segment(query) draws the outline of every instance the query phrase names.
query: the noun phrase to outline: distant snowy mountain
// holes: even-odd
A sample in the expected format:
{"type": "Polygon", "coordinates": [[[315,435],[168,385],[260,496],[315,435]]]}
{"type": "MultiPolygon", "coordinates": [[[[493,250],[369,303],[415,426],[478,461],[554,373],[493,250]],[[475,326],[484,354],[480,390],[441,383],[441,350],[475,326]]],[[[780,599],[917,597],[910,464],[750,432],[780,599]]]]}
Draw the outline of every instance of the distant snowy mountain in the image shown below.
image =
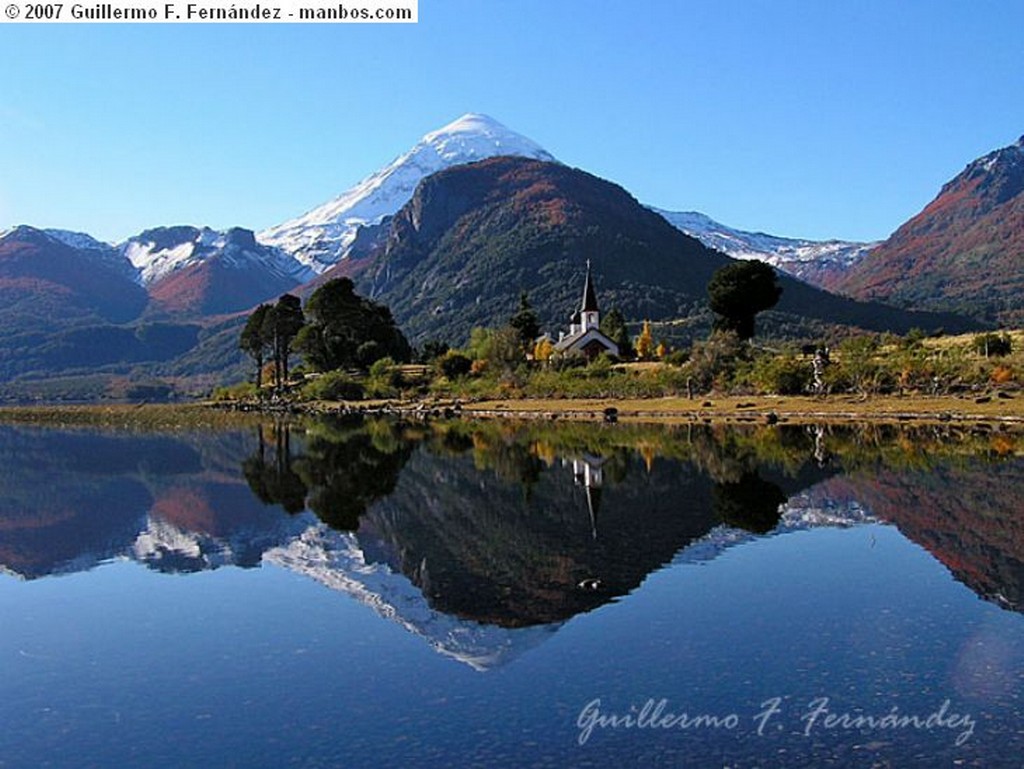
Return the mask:
{"type": "Polygon", "coordinates": [[[109,243],[100,241],[85,233],[56,229],[43,230],[47,235],[69,247],[88,254],[112,268],[122,275],[129,278],[135,282],[141,284],[141,277],[136,267],[127,260],[117,247],[109,243]]]}
{"type": "MultiPolygon", "coordinates": [[[[317,273],[323,272],[358,248],[360,233],[379,225],[393,215],[409,200],[421,180],[443,169],[501,155],[519,156],[548,161],[556,161],[552,155],[536,143],[485,115],[469,113],[443,128],[427,134],[409,151],[333,200],[299,217],[259,233],[257,239],[261,242],[280,247],[317,273]]],[[[877,244],[792,239],[732,229],[696,212],[675,213],[653,208],[681,231],[734,258],[763,260],[789,274],[819,286],[823,276],[845,271],[877,244]]],[[[372,239],[373,235],[364,235],[362,239],[372,239]]]]}
{"type": "Polygon", "coordinates": [[[294,255],[300,262],[319,273],[346,256],[357,236],[359,228],[379,224],[410,200],[417,185],[422,179],[446,168],[501,155],[521,156],[553,162],[554,157],[536,143],[512,131],[487,115],[469,113],[442,128],[427,134],[413,148],[335,199],[297,218],[259,233],[259,242],[280,247],[294,255]]]}
{"type": "Polygon", "coordinates": [[[313,277],[313,273],[284,251],[257,243],[251,231],[235,228],[224,231],[216,231],[206,227],[176,226],[151,229],[129,239],[120,246],[122,252],[137,270],[144,285],[150,285],[175,271],[216,258],[238,269],[259,269],[286,281],[300,283],[313,277]]]}
{"type": "Polygon", "coordinates": [[[245,311],[262,302],[271,300],[314,277],[315,273],[282,249],[257,243],[253,231],[237,228],[222,231],[184,226],[150,229],[120,245],[122,252],[138,271],[143,285],[148,289],[154,307],[177,316],[197,316],[245,311]]]}
{"type": "Polygon", "coordinates": [[[752,233],[734,229],[715,221],[700,212],[673,212],[652,208],[677,229],[699,240],[705,245],[737,259],[764,261],[782,271],[811,284],[823,287],[831,280],[858,264],[878,243],[863,243],[834,240],[818,241],[786,238],[760,233],[752,233]]]}

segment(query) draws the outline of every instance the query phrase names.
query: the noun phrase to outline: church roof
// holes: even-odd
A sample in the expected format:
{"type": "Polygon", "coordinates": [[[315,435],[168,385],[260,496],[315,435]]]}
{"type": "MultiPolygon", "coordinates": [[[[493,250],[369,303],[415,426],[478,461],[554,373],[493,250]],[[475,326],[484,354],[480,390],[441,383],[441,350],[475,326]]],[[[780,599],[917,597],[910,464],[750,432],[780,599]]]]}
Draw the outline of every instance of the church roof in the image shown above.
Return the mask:
{"type": "Polygon", "coordinates": [[[581,309],[581,312],[598,312],[598,307],[595,291],[592,280],[589,259],[587,262],[587,269],[581,309]]]}
{"type": "Polygon", "coordinates": [[[588,342],[596,340],[610,352],[615,355],[619,354],[618,346],[608,337],[601,332],[596,328],[591,328],[564,337],[555,344],[554,348],[556,352],[563,352],[571,350],[581,350],[588,342]]]}

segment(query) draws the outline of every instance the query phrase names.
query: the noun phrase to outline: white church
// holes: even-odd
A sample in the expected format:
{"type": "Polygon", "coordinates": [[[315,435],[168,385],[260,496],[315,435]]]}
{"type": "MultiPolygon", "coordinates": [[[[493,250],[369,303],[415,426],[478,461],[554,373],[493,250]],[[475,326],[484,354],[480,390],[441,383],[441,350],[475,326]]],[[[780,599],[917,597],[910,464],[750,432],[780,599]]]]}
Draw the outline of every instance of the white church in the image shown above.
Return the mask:
{"type": "Polygon", "coordinates": [[[599,311],[591,271],[590,261],[588,259],[581,307],[571,315],[568,334],[560,332],[558,341],[554,343],[554,352],[559,355],[583,355],[590,361],[604,352],[617,357],[620,352],[617,344],[599,330],[599,311]]]}

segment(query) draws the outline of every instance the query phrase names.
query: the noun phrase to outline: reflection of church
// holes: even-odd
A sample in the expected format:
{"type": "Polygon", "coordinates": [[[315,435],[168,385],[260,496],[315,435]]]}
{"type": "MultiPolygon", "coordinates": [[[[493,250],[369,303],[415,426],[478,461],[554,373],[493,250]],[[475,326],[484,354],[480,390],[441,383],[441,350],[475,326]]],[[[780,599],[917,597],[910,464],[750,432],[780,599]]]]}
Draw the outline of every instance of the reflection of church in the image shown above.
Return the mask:
{"type": "Polygon", "coordinates": [[[591,272],[590,261],[588,260],[581,307],[571,315],[568,335],[561,331],[558,340],[554,345],[554,352],[560,355],[582,355],[588,359],[593,359],[604,352],[616,356],[620,353],[617,344],[599,330],[599,310],[591,272]]]}
{"type": "Polygon", "coordinates": [[[580,457],[571,459],[574,484],[584,488],[591,525],[592,536],[597,539],[597,521],[603,485],[603,466],[607,459],[589,454],[585,454],[580,457]]]}

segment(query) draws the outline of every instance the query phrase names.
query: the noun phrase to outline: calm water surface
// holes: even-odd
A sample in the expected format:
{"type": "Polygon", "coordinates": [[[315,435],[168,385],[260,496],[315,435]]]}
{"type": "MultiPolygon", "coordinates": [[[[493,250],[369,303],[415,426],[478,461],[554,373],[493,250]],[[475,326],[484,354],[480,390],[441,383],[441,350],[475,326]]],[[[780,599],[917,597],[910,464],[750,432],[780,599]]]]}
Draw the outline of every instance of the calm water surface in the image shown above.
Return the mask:
{"type": "Polygon", "coordinates": [[[650,427],[606,425],[324,422],[302,426],[172,435],[0,428],[0,767],[618,767],[1021,766],[1024,746],[1024,437],[994,430],[650,427]]]}

